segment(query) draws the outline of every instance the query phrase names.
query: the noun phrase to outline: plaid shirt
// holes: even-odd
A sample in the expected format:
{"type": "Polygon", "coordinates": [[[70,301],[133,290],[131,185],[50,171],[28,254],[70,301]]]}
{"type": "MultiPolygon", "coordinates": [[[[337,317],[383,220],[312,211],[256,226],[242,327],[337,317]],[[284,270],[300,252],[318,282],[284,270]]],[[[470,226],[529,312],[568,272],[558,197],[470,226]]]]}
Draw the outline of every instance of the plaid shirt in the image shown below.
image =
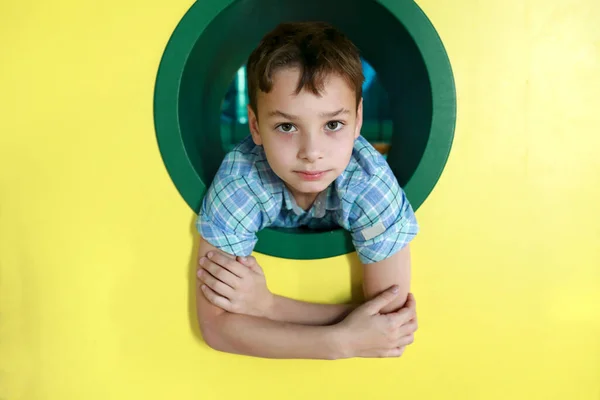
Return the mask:
{"type": "Polygon", "coordinates": [[[399,250],[412,240],[419,230],[412,207],[384,158],[360,135],[355,142],[351,159],[345,170],[325,191],[318,195],[312,207],[306,211],[300,208],[281,179],[271,170],[262,147],[254,144],[249,135],[226,155],[216,175],[203,200],[196,224],[198,231],[207,242],[227,253],[240,256],[250,255],[257,241],[256,232],[268,227],[305,227],[322,230],[342,227],[350,232],[356,250],[362,263],[367,264],[383,260],[399,250]]]}

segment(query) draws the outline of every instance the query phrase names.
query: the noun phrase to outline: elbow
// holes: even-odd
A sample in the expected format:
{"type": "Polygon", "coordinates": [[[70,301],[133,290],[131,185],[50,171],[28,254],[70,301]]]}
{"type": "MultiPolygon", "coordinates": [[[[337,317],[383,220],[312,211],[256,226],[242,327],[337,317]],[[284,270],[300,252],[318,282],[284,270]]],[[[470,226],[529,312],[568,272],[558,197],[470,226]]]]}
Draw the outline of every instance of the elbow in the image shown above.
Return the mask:
{"type": "Polygon", "coordinates": [[[217,315],[207,318],[202,318],[198,314],[198,320],[201,334],[204,341],[211,349],[221,352],[236,354],[240,354],[235,347],[226,333],[226,329],[224,325],[226,315],[222,314],[221,315],[217,315]]]}
{"type": "Polygon", "coordinates": [[[213,329],[211,328],[205,323],[199,319],[198,318],[198,323],[203,341],[210,347],[214,349],[216,345],[215,340],[215,334],[213,329]]]}
{"type": "Polygon", "coordinates": [[[205,342],[211,349],[222,352],[226,352],[225,348],[222,344],[217,335],[213,332],[209,330],[205,331],[202,331],[202,335],[205,342]]]}
{"type": "Polygon", "coordinates": [[[198,315],[198,323],[202,337],[204,341],[208,346],[214,350],[220,351],[224,351],[223,346],[222,340],[222,336],[220,333],[219,324],[216,317],[214,318],[204,318],[200,315],[198,315]]]}

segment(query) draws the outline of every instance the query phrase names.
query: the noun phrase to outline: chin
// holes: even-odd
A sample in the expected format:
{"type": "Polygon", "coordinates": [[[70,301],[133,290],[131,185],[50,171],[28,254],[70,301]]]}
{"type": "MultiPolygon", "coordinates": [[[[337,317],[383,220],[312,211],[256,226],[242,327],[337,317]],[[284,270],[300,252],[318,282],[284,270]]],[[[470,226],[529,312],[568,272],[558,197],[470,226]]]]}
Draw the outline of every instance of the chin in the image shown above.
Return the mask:
{"type": "Polygon", "coordinates": [[[327,179],[316,181],[309,182],[296,179],[293,183],[293,188],[302,193],[319,193],[327,189],[333,180],[327,179]]]}

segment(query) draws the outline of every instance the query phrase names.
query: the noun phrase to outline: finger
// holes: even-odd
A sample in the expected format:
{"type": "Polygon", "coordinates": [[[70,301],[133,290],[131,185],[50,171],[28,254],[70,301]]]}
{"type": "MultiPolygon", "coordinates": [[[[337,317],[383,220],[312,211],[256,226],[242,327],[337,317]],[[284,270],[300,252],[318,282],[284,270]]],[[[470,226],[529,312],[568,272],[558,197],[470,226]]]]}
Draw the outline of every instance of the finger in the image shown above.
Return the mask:
{"type": "Polygon", "coordinates": [[[241,278],[233,274],[228,270],[217,264],[213,262],[209,259],[204,257],[199,261],[203,269],[222,282],[234,289],[239,286],[238,282],[241,278]]]}
{"type": "Polygon", "coordinates": [[[400,338],[397,342],[397,345],[398,347],[407,346],[413,343],[414,343],[414,336],[413,334],[409,334],[411,335],[404,336],[400,338]]]}
{"type": "Polygon", "coordinates": [[[413,334],[417,331],[418,328],[418,324],[413,321],[401,326],[398,331],[398,335],[400,336],[404,336],[408,335],[413,334]]]}
{"type": "Polygon", "coordinates": [[[207,252],[207,257],[208,259],[224,268],[234,275],[241,278],[247,275],[247,269],[240,265],[237,261],[226,256],[220,253],[215,251],[207,252]]]}
{"type": "Polygon", "coordinates": [[[406,347],[404,346],[400,346],[402,347],[399,347],[389,350],[388,349],[389,353],[388,357],[398,357],[402,356],[404,352],[406,347]]]}
{"type": "Polygon", "coordinates": [[[406,346],[397,346],[390,348],[382,348],[365,350],[358,355],[358,357],[365,358],[370,358],[377,357],[381,358],[394,357],[400,357],[404,353],[406,346]]]}
{"type": "Polygon", "coordinates": [[[408,293],[407,298],[407,300],[405,304],[405,307],[411,308],[416,310],[416,300],[413,293],[408,293]]]}
{"type": "Polygon", "coordinates": [[[416,318],[416,303],[413,296],[409,294],[405,306],[399,310],[395,312],[387,314],[388,317],[392,319],[393,323],[397,326],[403,325],[416,318]]]}
{"type": "Polygon", "coordinates": [[[201,269],[200,272],[199,277],[204,283],[206,285],[215,292],[220,295],[230,300],[234,294],[234,290],[228,285],[224,283],[217,279],[209,273],[201,269]]]}
{"type": "Polygon", "coordinates": [[[257,264],[256,259],[252,256],[239,256],[235,259],[239,260],[237,261],[248,267],[252,267],[253,265],[257,264]]]}
{"type": "Polygon", "coordinates": [[[391,319],[391,324],[398,327],[405,325],[411,322],[415,316],[414,310],[408,308],[404,308],[396,312],[385,315],[391,319]]]}
{"type": "Polygon", "coordinates": [[[230,301],[224,297],[220,296],[207,286],[202,284],[201,290],[205,298],[212,304],[226,311],[231,312],[232,310],[232,305],[230,301]]]}
{"type": "Polygon", "coordinates": [[[387,349],[383,349],[380,353],[380,357],[388,358],[393,357],[400,357],[403,353],[405,348],[403,347],[395,347],[397,348],[387,349]]]}
{"type": "Polygon", "coordinates": [[[238,262],[247,267],[253,271],[260,274],[264,274],[263,273],[262,269],[256,260],[253,256],[247,256],[245,257],[237,257],[238,262]]]}
{"type": "Polygon", "coordinates": [[[364,305],[369,313],[372,315],[378,314],[380,310],[395,299],[399,291],[398,285],[394,285],[383,292],[371,300],[365,303],[364,305]]]}

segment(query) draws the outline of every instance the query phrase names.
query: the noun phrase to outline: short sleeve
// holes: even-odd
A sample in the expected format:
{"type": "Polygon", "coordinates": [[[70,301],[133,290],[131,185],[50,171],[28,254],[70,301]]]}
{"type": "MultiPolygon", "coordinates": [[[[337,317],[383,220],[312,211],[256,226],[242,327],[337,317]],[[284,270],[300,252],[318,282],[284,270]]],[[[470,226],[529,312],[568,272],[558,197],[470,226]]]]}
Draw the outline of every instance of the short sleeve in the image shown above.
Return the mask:
{"type": "Polygon", "coordinates": [[[418,233],[419,227],[412,208],[406,196],[389,167],[385,166],[381,168],[375,173],[354,189],[357,193],[352,205],[349,215],[348,227],[352,237],[353,243],[363,265],[381,261],[389,257],[407,245],[418,233]]]}
{"type": "Polygon", "coordinates": [[[253,188],[246,178],[242,176],[229,175],[223,176],[217,174],[203,200],[196,224],[198,231],[207,242],[225,252],[237,256],[246,256],[250,255],[257,241],[256,233],[262,228],[263,216],[260,195],[256,194],[257,186],[253,188]]]}

